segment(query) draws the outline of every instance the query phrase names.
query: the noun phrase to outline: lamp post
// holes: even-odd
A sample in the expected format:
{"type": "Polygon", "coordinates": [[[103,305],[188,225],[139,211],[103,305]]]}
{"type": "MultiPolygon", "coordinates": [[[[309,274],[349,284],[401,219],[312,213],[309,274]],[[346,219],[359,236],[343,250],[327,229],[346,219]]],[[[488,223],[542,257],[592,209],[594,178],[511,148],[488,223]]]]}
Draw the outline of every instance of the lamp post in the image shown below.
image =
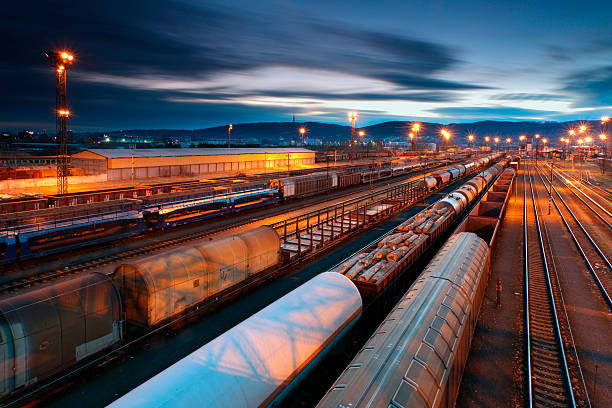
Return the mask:
{"type": "MultiPolygon", "coordinates": [[[[418,134],[421,128],[421,124],[417,122],[412,125],[412,133],[414,137],[414,140],[411,140],[411,144],[414,150],[416,150],[416,137],[418,137],[418,134]]],[[[411,139],[413,139],[412,136],[411,139]]]]}
{"type": "Polygon", "coordinates": [[[494,140],[496,147],[496,152],[499,151],[498,146],[498,142],[499,144],[500,138],[499,137],[495,137],[494,140]]]}
{"type": "Polygon", "coordinates": [[[354,145],[355,141],[355,123],[357,116],[357,112],[355,111],[351,111],[349,112],[348,113],[348,118],[351,123],[351,147],[354,145]]]}
{"type": "Polygon", "coordinates": [[[607,144],[606,139],[607,141],[607,136],[605,133],[601,133],[603,134],[600,134],[600,139],[602,142],[602,146],[604,151],[604,155],[602,159],[602,173],[605,174],[606,161],[607,157],[607,144]]]}
{"type": "Polygon", "coordinates": [[[410,132],[409,134],[410,144],[410,150],[413,150],[413,141],[415,136],[414,133],[410,132]]]}
{"type": "Polygon", "coordinates": [[[228,129],[228,150],[231,146],[231,132],[233,128],[233,125],[231,124],[229,124],[228,129]]]}
{"type": "Polygon", "coordinates": [[[609,141],[607,139],[608,129],[608,125],[610,121],[610,117],[608,116],[604,116],[601,118],[601,122],[603,126],[603,130],[602,133],[605,137],[601,140],[603,140],[604,150],[604,155],[602,163],[602,172],[605,174],[607,164],[608,156],[608,145],[609,141]]]}
{"type": "Polygon", "coordinates": [[[299,130],[300,135],[301,139],[301,145],[303,148],[304,144],[304,135],[306,131],[307,130],[303,127],[302,126],[299,130]]]}
{"type": "Polygon", "coordinates": [[[472,148],[472,143],[474,139],[474,135],[472,134],[468,134],[468,147],[472,148]]]}
{"type": "Polygon", "coordinates": [[[447,129],[443,129],[442,128],[441,133],[445,142],[445,146],[446,150],[445,155],[446,161],[448,164],[448,141],[450,140],[451,134],[447,129]]]}
{"type": "Polygon", "coordinates": [[[510,138],[506,138],[507,147],[507,151],[511,150],[510,149],[510,144],[512,141],[512,139],[510,138]]]}

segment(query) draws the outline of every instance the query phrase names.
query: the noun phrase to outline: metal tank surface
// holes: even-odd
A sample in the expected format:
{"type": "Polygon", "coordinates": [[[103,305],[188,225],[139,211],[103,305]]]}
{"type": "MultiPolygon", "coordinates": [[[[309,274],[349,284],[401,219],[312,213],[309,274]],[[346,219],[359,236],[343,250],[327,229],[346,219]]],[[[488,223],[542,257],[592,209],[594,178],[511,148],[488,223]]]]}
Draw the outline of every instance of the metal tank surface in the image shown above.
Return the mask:
{"type": "Polygon", "coordinates": [[[247,248],[248,258],[247,270],[249,275],[255,274],[279,263],[280,261],[280,239],[275,229],[269,226],[262,226],[237,234],[244,242],[247,248]]]}
{"type": "Polygon", "coordinates": [[[438,186],[439,186],[446,183],[451,179],[451,175],[452,174],[447,171],[443,170],[435,172],[431,175],[436,178],[438,186]]]}
{"type": "Polygon", "coordinates": [[[323,408],[349,407],[353,408],[374,407],[407,408],[422,407],[454,408],[456,398],[488,277],[488,245],[474,234],[463,232],[451,237],[366,343],[361,350],[328,391],[316,407],[323,408]]]}
{"type": "Polygon", "coordinates": [[[117,400],[110,407],[184,408],[195,407],[256,407],[270,405],[300,373],[355,321],[361,312],[362,302],[357,288],[347,277],[333,272],[325,272],[310,280],[165,370],[117,400]]]}
{"type": "Polygon", "coordinates": [[[428,190],[432,190],[436,187],[437,183],[436,178],[432,176],[425,176],[421,182],[421,185],[428,190]]]}
{"type": "Polygon", "coordinates": [[[486,186],[486,180],[482,177],[483,176],[477,175],[465,183],[475,187],[478,193],[482,192],[483,190],[486,186]]]}
{"type": "Polygon", "coordinates": [[[459,189],[455,190],[455,192],[463,194],[466,198],[468,202],[468,203],[472,201],[478,194],[478,193],[475,187],[469,184],[466,184],[459,188],[459,189]]]}
{"type": "Polygon", "coordinates": [[[33,384],[67,368],[97,352],[116,344],[121,338],[121,305],[119,294],[110,279],[99,273],[88,273],[72,278],[63,280],[22,292],[3,296],[0,300],[0,396],[6,395],[21,387],[33,384]]]}
{"type": "Polygon", "coordinates": [[[451,177],[454,181],[455,180],[459,178],[461,174],[460,170],[456,167],[454,167],[447,170],[451,175],[451,177]]]}
{"type": "Polygon", "coordinates": [[[437,202],[434,206],[434,210],[440,210],[438,209],[448,208],[453,211],[456,215],[460,214],[463,209],[468,205],[468,201],[464,195],[456,192],[452,192],[442,199],[437,202]]]}
{"type": "Polygon", "coordinates": [[[134,260],[128,264],[121,264],[114,272],[113,279],[120,291],[125,307],[126,321],[131,324],[145,327],[155,325],[172,317],[227,288],[279,263],[280,259],[280,240],[275,230],[267,226],[263,226],[232,236],[221,237],[134,260]]]}

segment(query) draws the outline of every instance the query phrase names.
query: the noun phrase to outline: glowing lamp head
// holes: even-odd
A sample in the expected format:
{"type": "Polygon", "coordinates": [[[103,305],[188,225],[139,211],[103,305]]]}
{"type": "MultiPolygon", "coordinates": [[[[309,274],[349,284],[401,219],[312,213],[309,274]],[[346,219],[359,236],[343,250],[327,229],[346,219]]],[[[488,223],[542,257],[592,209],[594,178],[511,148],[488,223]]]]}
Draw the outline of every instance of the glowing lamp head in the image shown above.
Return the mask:
{"type": "Polygon", "coordinates": [[[299,133],[303,135],[305,132],[305,127],[304,129],[303,127],[299,129],[299,133]]]}
{"type": "Polygon", "coordinates": [[[484,138],[485,142],[490,142],[490,138],[491,137],[487,136],[484,138]]]}
{"type": "Polygon", "coordinates": [[[610,118],[607,116],[602,116],[601,120],[602,124],[604,124],[610,121],[610,118]]]}
{"type": "Polygon", "coordinates": [[[229,126],[229,130],[232,130],[233,129],[233,125],[231,124],[229,124],[228,128],[229,126]]]}
{"type": "Polygon", "coordinates": [[[59,110],[58,113],[60,116],[64,116],[65,117],[69,116],[70,112],[67,110],[59,110]]]}
{"type": "Polygon", "coordinates": [[[582,133],[584,133],[585,132],[587,128],[586,125],[581,125],[579,128],[579,132],[582,133]]]}
{"type": "Polygon", "coordinates": [[[494,139],[495,143],[498,143],[500,139],[499,137],[495,137],[494,139]]]}
{"type": "Polygon", "coordinates": [[[544,144],[547,143],[547,139],[545,138],[543,138],[542,141],[544,144]]]}
{"type": "Polygon", "coordinates": [[[473,134],[469,134],[468,136],[468,140],[471,141],[475,140],[474,139],[474,135],[473,134]]]}
{"type": "Polygon", "coordinates": [[[592,140],[592,138],[590,137],[586,137],[585,140],[586,143],[590,143],[592,140]]]}
{"type": "Polygon", "coordinates": [[[506,141],[508,143],[509,143],[513,140],[511,138],[507,138],[506,141]]]}
{"type": "Polygon", "coordinates": [[[601,140],[605,140],[607,139],[607,135],[603,133],[601,134],[599,135],[601,136],[599,136],[601,140]]]}
{"type": "Polygon", "coordinates": [[[525,135],[521,135],[519,138],[520,141],[522,141],[526,139],[526,136],[525,135]]]}
{"type": "Polygon", "coordinates": [[[365,135],[365,131],[361,130],[360,132],[359,130],[359,136],[362,137],[365,135]]]}
{"type": "Polygon", "coordinates": [[[540,134],[535,134],[535,138],[538,139],[540,138],[540,134]]]}
{"type": "Polygon", "coordinates": [[[420,129],[420,124],[418,123],[414,123],[412,127],[412,129],[413,131],[418,132],[420,129]]]}
{"type": "Polygon", "coordinates": [[[350,120],[354,121],[357,117],[357,112],[353,111],[349,111],[351,112],[348,112],[348,116],[349,120],[350,120]]]}
{"type": "Polygon", "coordinates": [[[570,129],[569,131],[569,135],[572,136],[574,136],[576,133],[574,129],[570,129]]]}
{"type": "Polygon", "coordinates": [[[414,138],[414,134],[413,133],[409,133],[409,138],[412,139],[414,138]]]}
{"type": "Polygon", "coordinates": [[[579,139],[577,140],[578,144],[582,144],[584,142],[583,139],[579,139]]]}

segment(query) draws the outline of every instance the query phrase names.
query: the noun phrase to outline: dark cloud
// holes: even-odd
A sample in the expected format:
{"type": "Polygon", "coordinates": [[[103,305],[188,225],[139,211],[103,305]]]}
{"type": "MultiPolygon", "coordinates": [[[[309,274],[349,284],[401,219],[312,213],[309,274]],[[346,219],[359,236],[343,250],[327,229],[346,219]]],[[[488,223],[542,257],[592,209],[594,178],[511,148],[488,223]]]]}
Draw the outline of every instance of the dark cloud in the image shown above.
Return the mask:
{"type": "Polygon", "coordinates": [[[594,69],[581,71],[573,74],[565,78],[563,82],[565,85],[561,90],[575,95],[576,101],[575,105],[580,107],[585,106],[591,106],[612,105],[612,66],[605,66],[594,69]]]}
{"type": "Polygon", "coordinates": [[[559,112],[540,110],[519,108],[515,107],[501,106],[497,106],[493,107],[449,107],[432,109],[430,112],[449,117],[460,117],[466,119],[532,119],[545,117],[551,115],[556,114],[559,112]]]}
{"type": "MultiPolygon", "coordinates": [[[[271,10],[269,14],[241,9],[163,0],[133,1],[78,2],[61,0],[57,1],[12,2],[0,13],[0,35],[3,40],[3,54],[16,57],[3,60],[0,71],[3,75],[3,92],[13,96],[10,104],[4,103],[2,121],[15,121],[16,116],[30,115],[32,122],[47,118],[53,107],[53,73],[44,57],[44,49],[65,47],[75,50],[77,61],[69,76],[71,100],[77,101],[83,119],[100,112],[83,112],[82,107],[93,101],[100,107],[112,104],[127,107],[121,117],[137,114],[126,109],[139,104],[165,103],[174,97],[173,91],[129,92],[107,84],[105,89],[94,84],[74,80],[105,75],[128,79],[143,76],[192,80],[202,80],[220,73],[238,73],[263,67],[278,66],[324,70],[384,81],[397,88],[394,92],[356,92],[344,95],[326,95],[321,92],[286,93],[305,97],[376,100],[401,100],[425,102],[456,101],[458,96],[450,91],[478,89],[482,86],[438,79],[437,75],[462,64],[456,52],[440,44],[367,29],[300,14],[292,9],[271,10]],[[127,94],[134,102],[125,99],[127,94]]],[[[262,89],[258,93],[273,96],[282,94],[262,89]]],[[[226,97],[213,91],[209,99],[226,97]]]]}
{"type": "Polygon", "coordinates": [[[540,93],[533,94],[531,93],[506,93],[504,94],[497,94],[490,97],[491,100],[497,100],[520,101],[528,100],[551,101],[562,101],[568,99],[567,95],[558,94],[540,93]]]}

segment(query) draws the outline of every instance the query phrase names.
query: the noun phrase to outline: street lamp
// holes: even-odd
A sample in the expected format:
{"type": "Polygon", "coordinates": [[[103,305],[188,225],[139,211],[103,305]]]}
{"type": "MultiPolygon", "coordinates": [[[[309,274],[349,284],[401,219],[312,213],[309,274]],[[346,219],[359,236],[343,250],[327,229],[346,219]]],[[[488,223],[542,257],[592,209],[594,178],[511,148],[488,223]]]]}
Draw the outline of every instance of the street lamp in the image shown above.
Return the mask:
{"type": "Polygon", "coordinates": [[[495,137],[494,140],[494,141],[496,145],[496,151],[498,151],[498,144],[500,140],[500,138],[499,137],[495,137]]]}
{"type": "Polygon", "coordinates": [[[348,114],[348,118],[351,123],[351,146],[354,145],[355,141],[355,122],[357,118],[357,112],[355,111],[349,111],[348,114]]]}
{"type": "Polygon", "coordinates": [[[510,150],[510,144],[512,140],[511,138],[506,138],[507,148],[507,150],[510,150]]]}
{"type": "Polygon", "coordinates": [[[228,148],[230,148],[231,144],[231,132],[233,128],[233,125],[231,124],[229,124],[228,129],[228,148]]]}
{"type": "Polygon", "coordinates": [[[472,147],[472,143],[474,139],[474,135],[472,134],[468,134],[468,143],[469,147],[472,147]]]}
{"type": "Polygon", "coordinates": [[[306,131],[307,130],[303,127],[302,126],[299,130],[300,135],[301,139],[301,146],[304,146],[304,135],[306,131]]]}
{"type": "Polygon", "coordinates": [[[414,136],[410,138],[413,139],[414,137],[414,140],[411,140],[411,144],[414,149],[416,150],[416,138],[421,129],[421,124],[417,122],[412,124],[412,130],[411,134],[414,136]]]}

